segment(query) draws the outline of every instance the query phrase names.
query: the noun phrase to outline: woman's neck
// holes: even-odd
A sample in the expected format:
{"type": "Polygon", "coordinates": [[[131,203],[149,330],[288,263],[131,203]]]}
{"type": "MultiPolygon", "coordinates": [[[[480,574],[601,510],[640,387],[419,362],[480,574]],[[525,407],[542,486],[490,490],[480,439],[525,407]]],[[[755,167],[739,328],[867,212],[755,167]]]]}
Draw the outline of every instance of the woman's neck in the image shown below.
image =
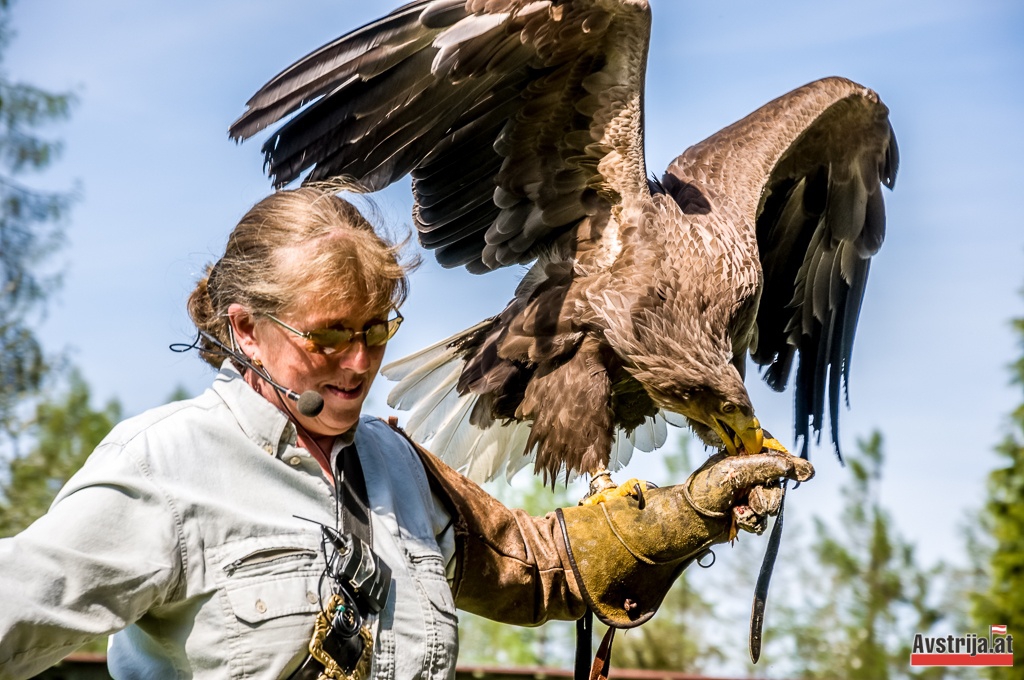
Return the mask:
{"type": "Polygon", "coordinates": [[[298,445],[307,450],[317,461],[329,479],[333,480],[333,472],[331,468],[330,458],[330,454],[334,446],[335,436],[331,435],[314,435],[306,431],[301,427],[297,427],[297,441],[298,445]]]}

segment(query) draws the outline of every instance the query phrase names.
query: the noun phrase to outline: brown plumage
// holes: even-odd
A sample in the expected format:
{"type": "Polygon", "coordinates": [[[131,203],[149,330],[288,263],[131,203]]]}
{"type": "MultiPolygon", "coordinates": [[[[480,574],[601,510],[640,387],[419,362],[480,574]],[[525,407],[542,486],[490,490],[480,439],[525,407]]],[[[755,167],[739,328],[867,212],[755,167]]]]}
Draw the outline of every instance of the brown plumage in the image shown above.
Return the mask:
{"type": "Polygon", "coordinates": [[[648,449],[664,441],[664,418],[680,413],[705,442],[734,452],[759,446],[762,434],[742,379],[748,352],[776,390],[785,387],[796,356],[797,435],[821,432],[827,398],[836,450],[840,384],[846,377],[870,259],[882,242],[885,221],[880,185],[892,187],[898,162],[896,144],[884,106],[874,92],[842,78],[827,78],[796,89],[681,154],[658,182],[647,179],[643,151],[642,100],[651,14],[644,0],[420,0],[328,44],[285,70],[256,94],[230,134],[243,140],[299,108],[300,112],[272,134],[264,146],[269,174],[280,187],[308,172],[307,181],[345,176],[370,192],[412,173],[418,236],[443,265],[481,273],[509,265],[533,263],[511,301],[499,315],[384,370],[398,381],[391,403],[414,410],[407,429],[450,461],[481,479],[516,470],[533,457],[546,476],[613,466],[629,453],[622,431],[648,449]]]}

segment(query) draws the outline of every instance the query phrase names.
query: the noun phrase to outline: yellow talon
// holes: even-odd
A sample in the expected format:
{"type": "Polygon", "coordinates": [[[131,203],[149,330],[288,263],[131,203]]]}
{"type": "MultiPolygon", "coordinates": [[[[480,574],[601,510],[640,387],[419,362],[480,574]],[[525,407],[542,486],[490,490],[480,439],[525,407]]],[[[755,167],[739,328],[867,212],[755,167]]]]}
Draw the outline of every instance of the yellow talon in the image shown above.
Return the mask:
{"type": "Polygon", "coordinates": [[[637,496],[642,494],[647,491],[647,482],[635,478],[631,478],[622,484],[615,486],[610,486],[588,496],[581,501],[581,505],[593,505],[611,500],[615,498],[629,496],[637,496]],[[637,488],[638,486],[640,490],[638,495],[637,488]]]}

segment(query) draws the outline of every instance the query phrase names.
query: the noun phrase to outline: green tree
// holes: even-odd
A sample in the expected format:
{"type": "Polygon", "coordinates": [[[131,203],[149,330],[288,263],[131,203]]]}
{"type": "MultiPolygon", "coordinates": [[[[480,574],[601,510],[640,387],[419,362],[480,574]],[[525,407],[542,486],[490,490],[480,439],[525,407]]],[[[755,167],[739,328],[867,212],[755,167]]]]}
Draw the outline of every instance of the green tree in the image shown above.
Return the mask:
{"type": "MultiPolygon", "coordinates": [[[[60,220],[72,199],[69,193],[35,189],[23,181],[26,175],[46,169],[60,152],[60,143],[37,135],[39,129],[68,115],[72,102],[71,94],[46,91],[31,85],[14,81],[0,69],[0,293],[0,430],[10,435],[18,433],[18,406],[25,397],[37,393],[47,372],[47,362],[39,342],[31,328],[34,314],[41,312],[47,295],[60,278],[45,269],[46,259],[60,243],[60,220]]],[[[12,36],[9,0],[0,0],[0,62],[12,36]]]]}
{"type": "Polygon", "coordinates": [[[121,418],[121,405],[114,399],[100,409],[92,408],[89,388],[78,372],[73,370],[69,374],[67,393],[57,400],[40,402],[35,408],[35,417],[29,422],[27,434],[32,443],[31,449],[24,455],[12,460],[4,473],[0,474],[0,537],[16,534],[46,512],[60,488],[82,465],[92,451],[121,418]]]}
{"type": "MultiPolygon", "coordinates": [[[[89,387],[75,369],[69,372],[67,393],[57,401],[43,400],[36,404],[34,417],[28,422],[26,434],[33,446],[25,455],[14,458],[0,472],[0,538],[18,533],[47,511],[59,490],[82,465],[92,451],[121,418],[121,406],[115,399],[100,410],[92,409],[89,387]]],[[[82,646],[81,651],[104,653],[107,640],[99,639],[82,646]]]]}
{"type": "Polygon", "coordinates": [[[877,433],[858,443],[860,451],[848,458],[849,481],[843,490],[844,506],[838,531],[816,518],[814,542],[809,553],[816,559],[806,564],[799,575],[799,596],[788,603],[779,598],[779,635],[774,637],[772,657],[789,659],[795,678],[847,678],[851,680],[885,680],[889,678],[926,678],[957,677],[958,672],[950,669],[910,669],[909,658],[915,633],[925,634],[950,613],[937,606],[938,591],[945,580],[946,568],[942,565],[925,569],[917,564],[913,546],[895,533],[891,518],[878,499],[884,459],[881,434],[877,433]]]}
{"type": "MultiPolygon", "coordinates": [[[[977,593],[974,600],[974,618],[979,630],[986,631],[991,624],[1006,624],[1009,633],[1019,637],[1018,646],[1024,645],[1024,401],[1010,414],[1011,430],[996,450],[1004,465],[992,471],[988,480],[989,498],[981,513],[981,523],[990,545],[987,591],[977,593]]],[[[1024,664],[1018,663],[1012,668],[992,669],[991,677],[1006,678],[1024,678],[1024,664]]],[[[1013,383],[1024,389],[1024,351],[1011,366],[1013,383]]],[[[1024,317],[1012,321],[1020,348],[1024,350],[1024,317]]]]}

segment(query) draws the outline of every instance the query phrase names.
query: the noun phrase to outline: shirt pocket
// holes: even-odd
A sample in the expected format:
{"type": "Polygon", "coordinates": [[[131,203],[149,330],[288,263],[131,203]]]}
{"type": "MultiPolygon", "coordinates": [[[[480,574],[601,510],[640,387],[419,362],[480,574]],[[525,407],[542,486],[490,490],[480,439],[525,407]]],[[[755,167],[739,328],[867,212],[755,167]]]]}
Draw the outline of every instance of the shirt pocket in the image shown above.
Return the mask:
{"type": "Polygon", "coordinates": [[[226,618],[226,628],[232,632],[233,643],[241,653],[233,655],[231,664],[233,675],[243,677],[277,677],[267,672],[272,669],[283,669],[298,655],[304,653],[311,635],[315,617],[321,608],[320,577],[324,566],[318,536],[295,534],[242,539],[219,547],[212,562],[226,618]]]}
{"type": "Polygon", "coordinates": [[[414,550],[408,552],[411,577],[419,594],[426,628],[427,654],[425,661],[426,677],[436,679],[447,678],[454,667],[458,652],[458,620],[453,595],[445,574],[445,566],[441,555],[435,550],[414,550]]]}

